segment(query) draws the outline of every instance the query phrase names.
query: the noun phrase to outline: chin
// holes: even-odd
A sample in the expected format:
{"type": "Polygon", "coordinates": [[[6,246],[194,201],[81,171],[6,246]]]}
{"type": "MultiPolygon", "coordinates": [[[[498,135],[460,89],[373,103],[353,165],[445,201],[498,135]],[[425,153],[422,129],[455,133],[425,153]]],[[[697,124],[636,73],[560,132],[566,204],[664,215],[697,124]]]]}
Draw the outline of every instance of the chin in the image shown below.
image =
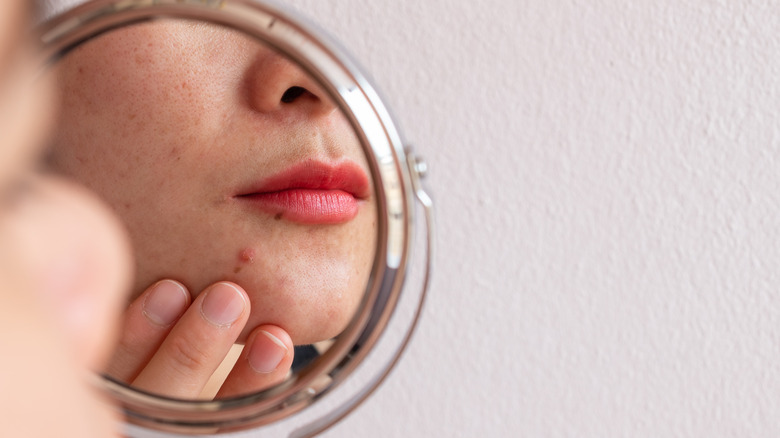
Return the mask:
{"type": "Polygon", "coordinates": [[[327,294],[320,294],[319,299],[301,302],[299,298],[294,296],[278,297],[273,303],[265,304],[267,296],[262,299],[257,299],[250,294],[253,309],[246,327],[239,338],[239,342],[243,342],[251,331],[258,326],[264,324],[272,324],[277,325],[286,331],[290,335],[294,345],[306,345],[330,339],[342,333],[350,323],[360,302],[360,296],[355,299],[348,299],[344,297],[329,299],[327,294]],[[296,304],[280,306],[280,303],[292,303],[296,304]],[[274,309],[271,313],[262,309],[274,309]]]}
{"type": "MultiPolygon", "coordinates": [[[[331,339],[339,335],[345,330],[352,318],[353,313],[345,313],[338,318],[334,319],[324,319],[319,317],[311,318],[285,318],[273,324],[283,328],[290,335],[294,345],[307,345],[331,339]]],[[[264,320],[253,321],[253,317],[251,315],[249,322],[237,340],[238,343],[244,343],[252,330],[259,326],[268,322],[264,320]]]]}

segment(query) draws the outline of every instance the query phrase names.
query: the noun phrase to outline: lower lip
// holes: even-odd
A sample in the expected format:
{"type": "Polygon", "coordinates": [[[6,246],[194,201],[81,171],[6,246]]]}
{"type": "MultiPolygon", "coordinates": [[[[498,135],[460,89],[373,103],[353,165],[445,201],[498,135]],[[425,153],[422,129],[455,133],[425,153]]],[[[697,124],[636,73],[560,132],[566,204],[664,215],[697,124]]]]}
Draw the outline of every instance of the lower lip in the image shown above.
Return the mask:
{"type": "Polygon", "coordinates": [[[258,208],[264,212],[272,215],[277,219],[282,219],[305,224],[333,224],[344,223],[354,218],[358,214],[359,201],[350,193],[340,190],[300,189],[291,189],[276,192],[245,195],[240,198],[250,201],[254,207],[258,208]]]}

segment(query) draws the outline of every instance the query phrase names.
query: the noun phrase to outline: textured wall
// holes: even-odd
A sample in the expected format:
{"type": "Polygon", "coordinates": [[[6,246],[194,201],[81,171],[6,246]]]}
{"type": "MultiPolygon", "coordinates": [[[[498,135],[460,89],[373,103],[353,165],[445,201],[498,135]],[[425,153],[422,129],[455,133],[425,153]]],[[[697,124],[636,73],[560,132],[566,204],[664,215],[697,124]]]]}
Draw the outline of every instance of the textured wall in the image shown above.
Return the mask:
{"type": "Polygon", "coordinates": [[[780,7],[775,2],[750,0],[621,2],[611,1],[297,0],[294,4],[346,43],[387,96],[407,135],[432,165],[428,183],[438,203],[439,253],[434,287],[420,332],[405,360],[375,397],[327,435],[335,437],[480,436],[780,436],[780,250],[780,118],[780,7]]]}

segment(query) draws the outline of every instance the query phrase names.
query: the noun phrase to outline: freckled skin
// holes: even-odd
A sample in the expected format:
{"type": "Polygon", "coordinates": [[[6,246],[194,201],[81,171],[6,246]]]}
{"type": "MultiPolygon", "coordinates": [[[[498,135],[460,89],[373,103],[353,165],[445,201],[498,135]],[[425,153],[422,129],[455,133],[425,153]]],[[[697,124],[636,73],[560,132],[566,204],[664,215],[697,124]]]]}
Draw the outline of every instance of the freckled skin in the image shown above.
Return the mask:
{"type": "Polygon", "coordinates": [[[122,218],[132,237],[136,260],[135,295],[161,278],[175,278],[196,293],[215,282],[224,280],[238,282],[250,295],[252,313],[241,340],[260,323],[276,324],[289,332],[296,346],[328,339],[342,332],[362,298],[373,262],[376,236],[376,206],[373,196],[361,204],[359,214],[347,223],[332,225],[300,225],[282,217],[239,207],[234,200],[237,188],[279,173],[306,158],[330,162],[349,159],[368,172],[368,164],[349,123],[301,70],[253,40],[215,26],[161,20],[129,27],[102,36],[72,51],[58,66],[62,95],[62,110],[50,161],[55,170],[72,177],[99,193],[122,218]],[[293,85],[309,90],[291,103],[281,103],[281,97],[293,85]]]}

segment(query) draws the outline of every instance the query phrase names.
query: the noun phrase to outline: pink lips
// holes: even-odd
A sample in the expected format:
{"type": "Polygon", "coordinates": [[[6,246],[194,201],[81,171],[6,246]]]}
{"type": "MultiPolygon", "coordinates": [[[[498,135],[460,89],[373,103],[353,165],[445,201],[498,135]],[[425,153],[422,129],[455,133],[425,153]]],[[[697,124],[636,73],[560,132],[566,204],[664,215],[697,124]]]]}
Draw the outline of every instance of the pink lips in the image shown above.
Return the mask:
{"type": "Polygon", "coordinates": [[[263,181],[238,195],[237,199],[248,202],[254,207],[277,218],[305,224],[334,224],[347,222],[357,215],[360,202],[369,196],[369,183],[365,172],[353,162],[343,162],[336,164],[328,164],[317,161],[306,161],[285,170],[263,181]]]}

